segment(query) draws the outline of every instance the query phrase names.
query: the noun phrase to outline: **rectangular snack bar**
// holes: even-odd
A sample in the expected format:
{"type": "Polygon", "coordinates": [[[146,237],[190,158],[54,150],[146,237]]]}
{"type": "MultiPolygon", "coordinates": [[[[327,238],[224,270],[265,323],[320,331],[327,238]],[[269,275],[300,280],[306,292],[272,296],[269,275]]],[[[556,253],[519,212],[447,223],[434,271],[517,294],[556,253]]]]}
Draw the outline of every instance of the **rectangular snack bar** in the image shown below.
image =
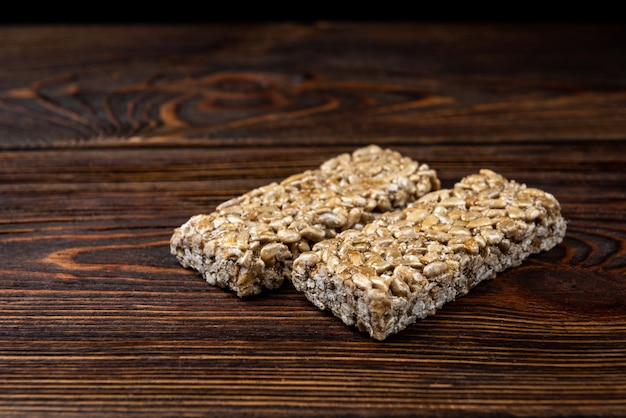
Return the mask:
{"type": "Polygon", "coordinates": [[[272,183],[222,203],[212,213],[193,216],[173,233],[170,242],[171,253],[176,256],[182,266],[196,270],[211,284],[236,291],[240,297],[258,294],[265,288],[273,289],[281,286],[285,278],[290,279],[293,259],[302,252],[310,250],[313,244],[350,228],[360,228],[384,212],[402,208],[423,195],[441,187],[435,171],[395,151],[382,149],[374,144],[328,160],[317,169],[303,172],[287,178],[279,183],[272,183]]]}
{"type": "Polygon", "coordinates": [[[403,210],[386,213],[361,229],[344,231],[333,238],[315,244],[312,251],[304,253],[294,260],[292,281],[296,289],[303,292],[310,301],[321,310],[329,310],[347,325],[355,325],[375,339],[382,340],[422,318],[432,315],[445,304],[466,293],[481,281],[495,277],[496,273],[521,264],[531,254],[549,250],[561,242],[565,234],[566,224],[560,212],[559,202],[550,194],[507,179],[489,169],[463,179],[451,189],[443,189],[427,194],[403,210]]]}

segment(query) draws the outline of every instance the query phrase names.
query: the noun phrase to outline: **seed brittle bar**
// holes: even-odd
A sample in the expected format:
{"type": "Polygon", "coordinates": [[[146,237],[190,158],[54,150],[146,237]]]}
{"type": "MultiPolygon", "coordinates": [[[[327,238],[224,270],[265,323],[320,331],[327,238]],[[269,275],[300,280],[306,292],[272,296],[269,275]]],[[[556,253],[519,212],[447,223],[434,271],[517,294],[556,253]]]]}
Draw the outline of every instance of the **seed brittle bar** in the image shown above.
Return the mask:
{"type": "Polygon", "coordinates": [[[384,212],[403,208],[423,195],[441,187],[435,171],[395,151],[382,149],[374,144],[328,160],[317,169],[294,175],[278,183],[272,183],[225,202],[218,206],[213,213],[194,216],[174,231],[170,241],[171,253],[175,255],[182,266],[196,270],[211,284],[234,290],[241,297],[257,294],[265,288],[273,289],[282,286],[284,279],[291,279],[292,260],[303,251],[308,251],[314,243],[334,236],[343,230],[362,227],[384,212]]]}
{"type": "Polygon", "coordinates": [[[294,261],[292,283],[318,308],[331,311],[347,325],[355,325],[375,339],[382,340],[422,318],[433,314],[446,303],[465,294],[481,281],[495,277],[496,273],[521,264],[531,254],[549,250],[561,242],[565,234],[566,224],[560,212],[559,202],[549,193],[506,179],[490,170],[482,170],[463,179],[451,189],[442,189],[424,196],[403,210],[386,213],[360,230],[345,231],[332,238],[316,244],[310,252],[303,253],[294,261]]]}

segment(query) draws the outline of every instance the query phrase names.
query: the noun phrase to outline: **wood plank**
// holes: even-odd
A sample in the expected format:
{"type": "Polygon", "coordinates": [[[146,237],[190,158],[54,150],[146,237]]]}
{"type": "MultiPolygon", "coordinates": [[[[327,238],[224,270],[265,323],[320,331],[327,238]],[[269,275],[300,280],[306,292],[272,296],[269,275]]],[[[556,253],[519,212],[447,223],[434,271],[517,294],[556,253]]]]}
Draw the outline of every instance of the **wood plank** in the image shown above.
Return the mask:
{"type": "Polygon", "coordinates": [[[620,140],[626,124],[623,69],[626,65],[622,47],[626,38],[622,25],[484,25],[477,29],[474,25],[358,24],[256,24],[241,25],[211,25],[119,28],[114,26],[3,28],[0,89],[2,147],[34,148],[49,145],[62,147],[160,143],[167,142],[243,146],[251,142],[260,145],[356,145],[362,141],[406,144],[454,141],[471,142],[537,142],[569,140],[620,140]]]}

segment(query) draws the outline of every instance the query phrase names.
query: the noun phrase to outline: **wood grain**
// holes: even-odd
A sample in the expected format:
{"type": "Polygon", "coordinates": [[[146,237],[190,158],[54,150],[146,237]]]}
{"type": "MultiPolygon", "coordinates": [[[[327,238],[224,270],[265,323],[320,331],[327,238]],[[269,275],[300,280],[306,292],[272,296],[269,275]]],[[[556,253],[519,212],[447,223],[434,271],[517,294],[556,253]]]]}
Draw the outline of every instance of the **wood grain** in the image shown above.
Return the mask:
{"type": "Polygon", "coordinates": [[[586,416],[623,416],[626,409],[626,57],[623,51],[626,32],[623,26],[579,24],[448,24],[315,22],[251,24],[0,27],[0,408],[0,416],[391,416],[586,416]],[[560,200],[569,228],[564,243],[481,285],[436,314],[379,343],[314,307],[290,286],[246,300],[211,286],[176,262],[167,245],[173,229],[192,215],[209,211],[229,197],[318,165],[326,159],[370,142],[391,147],[436,169],[445,187],[483,167],[553,193],[560,200]]]}

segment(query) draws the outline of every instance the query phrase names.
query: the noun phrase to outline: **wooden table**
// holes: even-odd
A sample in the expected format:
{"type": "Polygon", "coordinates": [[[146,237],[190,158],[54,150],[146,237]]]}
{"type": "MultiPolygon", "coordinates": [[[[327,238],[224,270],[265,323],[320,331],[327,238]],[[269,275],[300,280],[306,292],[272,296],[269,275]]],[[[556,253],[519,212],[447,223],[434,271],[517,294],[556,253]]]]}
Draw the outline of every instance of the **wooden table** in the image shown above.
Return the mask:
{"type": "Polygon", "coordinates": [[[626,29],[622,25],[369,22],[316,21],[307,23],[251,22],[181,25],[113,25],[1,26],[0,40],[0,416],[168,416],[460,416],[626,416],[626,29]],[[429,318],[380,343],[316,308],[290,286],[246,300],[208,284],[191,271],[183,269],[169,251],[170,233],[194,214],[211,211],[218,203],[251,189],[319,165],[325,159],[373,142],[435,167],[445,187],[481,168],[490,168],[510,178],[553,193],[560,201],[569,226],[564,243],[483,284],[429,318]]]}

